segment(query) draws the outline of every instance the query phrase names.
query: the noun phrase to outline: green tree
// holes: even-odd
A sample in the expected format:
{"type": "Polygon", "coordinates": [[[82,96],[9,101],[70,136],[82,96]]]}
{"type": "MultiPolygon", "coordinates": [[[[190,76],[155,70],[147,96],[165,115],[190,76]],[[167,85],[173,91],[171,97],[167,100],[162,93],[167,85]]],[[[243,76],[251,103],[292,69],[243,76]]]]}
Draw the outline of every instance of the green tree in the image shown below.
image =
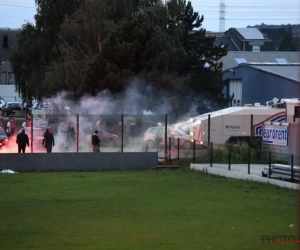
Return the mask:
{"type": "Polygon", "coordinates": [[[290,27],[286,29],[286,33],[284,37],[281,41],[278,47],[278,50],[281,51],[297,51],[297,43],[295,39],[293,37],[292,28],[290,27]]]}
{"type": "Polygon", "coordinates": [[[45,92],[41,84],[44,80],[46,68],[51,64],[52,60],[60,57],[60,52],[57,45],[57,37],[61,25],[66,17],[71,16],[76,11],[83,1],[84,0],[70,0],[58,1],[54,4],[52,0],[36,0],[37,12],[35,16],[35,24],[26,23],[22,28],[18,40],[18,48],[12,53],[11,62],[16,78],[16,89],[21,93],[24,100],[22,101],[30,102],[32,98],[36,98],[41,99],[45,92]]]}
{"type": "Polygon", "coordinates": [[[201,27],[204,17],[193,11],[192,3],[184,0],[169,0],[165,4],[160,0],[98,0],[72,0],[62,1],[54,4],[49,0],[37,1],[38,11],[36,18],[36,25],[27,25],[21,32],[18,49],[12,57],[13,70],[17,73],[17,87],[26,99],[32,96],[41,98],[45,94],[52,95],[63,90],[73,92],[73,97],[78,98],[87,93],[94,95],[103,90],[109,90],[114,93],[119,93],[130,87],[132,82],[135,82],[136,88],[142,96],[144,105],[151,110],[159,109],[162,103],[168,103],[178,114],[186,112],[190,106],[190,100],[204,93],[220,104],[223,99],[221,93],[222,86],[221,77],[221,65],[217,60],[227,52],[222,46],[214,47],[214,38],[206,37],[204,28],[194,32],[193,30],[201,27]],[[35,54],[30,58],[30,50],[35,50],[35,54]]]}
{"type": "Polygon", "coordinates": [[[22,30],[18,36],[18,46],[17,50],[13,52],[10,59],[15,78],[16,84],[16,90],[22,94],[23,99],[31,102],[32,98],[36,96],[41,96],[41,92],[42,92],[40,83],[43,79],[42,77],[43,75],[41,71],[42,69],[40,64],[42,60],[41,54],[43,49],[43,43],[39,33],[36,29],[32,24],[26,23],[28,24],[23,25],[22,30]]]}
{"type": "MultiPolygon", "coordinates": [[[[191,99],[196,100],[200,100],[204,97],[216,104],[216,106],[222,107],[229,102],[222,93],[225,84],[222,80],[222,64],[218,62],[219,59],[227,54],[227,48],[222,44],[218,46],[214,45],[215,37],[210,37],[206,36],[206,30],[201,27],[205,17],[200,16],[198,12],[194,12],[191,2],[183,0],[169,0],[167,4],[169,12],[168,11],[169,22],[168,31],[170,35],[175,37],[175,41],[183,46],[185,53],[184,61],[179,71],[179,75],[190,75],[191,79],[190,86],[193,91],[193,95],[191,99]]],[[[198,106],[203,106],[199,101],[195,101],[198,106]]]]}

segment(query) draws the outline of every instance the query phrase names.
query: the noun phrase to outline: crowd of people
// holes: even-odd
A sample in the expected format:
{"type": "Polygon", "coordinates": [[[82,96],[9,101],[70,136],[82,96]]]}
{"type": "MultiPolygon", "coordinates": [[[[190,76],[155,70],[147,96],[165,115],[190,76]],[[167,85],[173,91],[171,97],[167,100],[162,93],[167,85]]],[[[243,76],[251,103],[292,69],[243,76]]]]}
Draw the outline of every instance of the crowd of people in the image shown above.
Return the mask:
{"type": "MultiPolygon", "coordinates": [[[[45,148],[46,152],[51,153],[52,149],[55,145],[54,138],[57,140],[58,148],[56,151],[60,152],[67,151],[75,151],[76,137],[79,136],[80,145],[84,148],[90,148],[91,151],[96,152],[100,152],[100,144],[103,144],[112,139],[107,137],[106,126],[98,119],[93,121],[87,117],[79,121],[79,130],[77,135],[77,131],[76,120],[65,117],[59,117],[60,119],[55,121],[48,119],[47,127],[39,128],[44,130],[43,140],[38,143],[40,147],[45,148]]],[[[18,145],[18,152],[25,152],[30,140],[27,144],[27,137],[26,130],[30,137],[31,136],[28,127],[32,127],[32,118],[28,116],[21,126],[22,130],[19,130],[14,118],[9,118],[6,124],[0,115],[0,127],[3,127],[9,139],[16,135],[16,142],[18,145]],[[22,131],[19,134],[18,131],[22,131]]],[[[120,122],[115,126],[110,128],[111,134],[114,138],[114,141],[119,147],[123,136],[123,146],[127,145],[130,146],[136,145],[140,143],[138,135],[139,135],[139,129],[134,121],[130,121],[128,125],[124,120],[124,123],[120,122]]],[[[158,123],[156,135],[155,137],[156,147],[160,148],[161,141],[164,139],[164,128],[161,123],[158,123]]]]}

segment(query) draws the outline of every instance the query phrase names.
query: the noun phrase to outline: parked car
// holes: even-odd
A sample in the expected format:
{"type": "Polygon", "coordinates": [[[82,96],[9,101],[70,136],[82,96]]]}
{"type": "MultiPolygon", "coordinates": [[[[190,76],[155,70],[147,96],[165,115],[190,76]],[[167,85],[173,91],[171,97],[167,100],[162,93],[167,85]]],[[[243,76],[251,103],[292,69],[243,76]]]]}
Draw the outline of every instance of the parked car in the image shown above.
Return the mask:
{"type": "Polygon", "coordinates": [[[2,115],[5,116],[9,116],[13,114],[14,114],[14,112],[19,110],[23,110],[23,108],[19,102],[7,102],[5,106],[2,109],[2,115]]]}
{"type": "MultiPolygon", "coordinates": [[[[182,148],[187,149],[191,149],[192,147],[192,143],[188,134],[178,129],[175,129],[175,137],[178,138],[179,138],[179,147],[182,148]]],[[[154,148],[155,146],[155,140],[157,129],[157,127],[151,127],[149,128],[148,128],[144,135],[144,142],[148,147],[149,148],[154,148]]],[[[169,138],[170,134],[170,129],[168,126],[167,131],[167,135],[169,138]]],[[[162,140],[161,145],[164,145],[164,140],[162,140]]],[[[176,145],[177,147],[177,142],[176,145]]]]}
{"type": "Polygon", "coordinates": [[[0,127],[0,149],[8,143],[8,138],[6,134],[6,133],[2,127],[0,127]]]}

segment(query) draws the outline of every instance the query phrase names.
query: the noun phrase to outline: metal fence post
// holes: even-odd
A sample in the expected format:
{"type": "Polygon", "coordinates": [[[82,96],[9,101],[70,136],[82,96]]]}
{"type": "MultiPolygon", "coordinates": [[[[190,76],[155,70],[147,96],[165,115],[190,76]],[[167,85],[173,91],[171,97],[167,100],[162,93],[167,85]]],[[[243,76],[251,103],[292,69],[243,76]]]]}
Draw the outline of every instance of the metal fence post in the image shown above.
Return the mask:
{"type": "Polygon", "coordinates": [[[269,171],[268,172],[269,176],[267,177],[271,178],[271,151],[269,151],[269,158],[268,156],[269,160],[269,171]]]}
{"type": "Polygon", "coordinates": [[[76,151],[78,154],[79,150],[79,114],[77,114],[77,122],[76,126],[77,124],[77,128],[76,143],[76,151]]]}
{"type": "Polygon", "coordinates": [[[295,155],[291,154],[291,182],[294,182],[294,156],[295,155]]]}
{"type": "Polygon", "coordinates": [[[195,154],[196,148],[196,141],[194,138],[193,143],[193,163],[195,164],[196,159],[194,158],[196,158],[195,154]]]}
{"type": "Polygon", "coordinates": [[[211,142],[210,145],[210,167],[212,167],[213,163],[213,142],[211,142]]]}
{"type": "Polygon", "coordinates": [[[124,142],[124,116],[122,113],[121,118],[121,151],[123,154],[124,142]]]}
{"type": "Polygon", "coordinates": [[[169,140],[169,146],[168,159],[170,163],[171,157],[171,139],[172,139],[170,135],[169,140]]]}
{"type": "Polygon", "coordinates": [[[208,145],[210,145],[210,139],[211,125],[211,117],[209,113],[208,118],[208,145]]]}
{"type": "Polygon", "coordinates": [[[165,165],[167,165],[167,126],[168,120],[168,116],[166,113],[165,118],[165,141],[164,139],[165,143],[165,153],[164,157],[165,161],[165,165]]]}
{"type": "Polygon", "coordinates": [[[30,145],[31,143],[31,153],[33,153],[33,115],[32,113],[31,120],[31,140],[30,145]]]}
{"type": "Polygon", "coordinates": [[[179,147],[180,141],[179,137],[178,139],[177,137],[177,162],[179,165],[179,159],[180,157],[179,158],[180,151],[179,147]]]}
{"type": "Polygon", "coordinates": [[[230,172],[231,168],[231,143],[229,146],[228,160],[228,169],[230,172]]]}
{"type": "Polygon", "coordinates": [[[250,121],[250,136],[252,137],[254,133],[252,132],[254,132],[253,129],[253,114],[251,114],[250,121]]]}
{"type": "Polygon", "coordinates": [[[251,155],[251,149],[249,146],[248,151],[248,174],[250,174],[250,169],[251,155]]]}

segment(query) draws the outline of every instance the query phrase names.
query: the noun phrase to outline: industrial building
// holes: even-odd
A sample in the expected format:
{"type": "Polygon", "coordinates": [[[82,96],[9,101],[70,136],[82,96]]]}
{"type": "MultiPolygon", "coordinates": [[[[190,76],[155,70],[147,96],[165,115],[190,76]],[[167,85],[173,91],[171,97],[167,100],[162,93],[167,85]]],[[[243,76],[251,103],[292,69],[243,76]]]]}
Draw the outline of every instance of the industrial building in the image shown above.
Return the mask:
{"type": "Polygon", "coordinates": [[[223,64],[223,80],[227,82],[227,84],[223,92],[227,98],[233,96],[233,99],[229,106],[241,106],[245,104],[259,103],[264,104],[265,100],[269,100],[275,97],[282,98],[300,97],[300,52],[295,52],[263,51],[259,52],[245,51],[229,51],[227,55],[220,60],[223,64]]]}

